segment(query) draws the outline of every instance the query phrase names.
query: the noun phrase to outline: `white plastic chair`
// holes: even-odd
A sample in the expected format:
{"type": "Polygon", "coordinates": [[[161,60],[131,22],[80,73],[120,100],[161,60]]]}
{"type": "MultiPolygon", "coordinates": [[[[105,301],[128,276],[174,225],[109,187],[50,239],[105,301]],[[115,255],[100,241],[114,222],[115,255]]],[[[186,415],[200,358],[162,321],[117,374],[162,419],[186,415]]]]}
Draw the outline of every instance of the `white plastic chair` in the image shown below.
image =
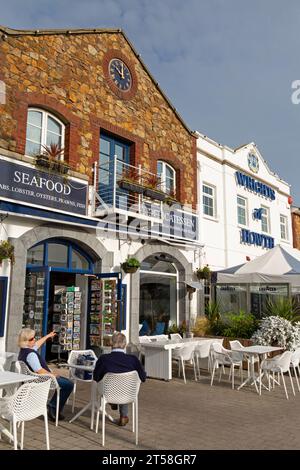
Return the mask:
{"type": "Polygon", "coordinates": [[[106,403],[121,405],[122,404],[128,404],[132,403],[132,419],[133,427],[132,431],[136,433],[136,438],[135,443],[138,444],[138,395],[141,381],[136,370],[131,372],[121,373],[107,373],[97,387],[101,397],[100,408],[98,404],[96,423],[96,433],[98,433],[100,410],[102,413],[102,446],[105,446],[105,415],[106,403]]]}
{"type": "MultiPolygon", "coordinates": [[[[261,364],[261,375],[264,371],[268,378],[268,386],[270,391],[270,374],[273,373],[273,384],[275,383],[274,374],[277,373],[281,375],[282,380],[284,387],[286,398],[289,399],[288,395],[285,381],[284,377],[284,373],[288,372],[290,379],[292,390],[295,396],[295,392],[290,370],[290,366],[291,360],[293,353],[290,351],[286,351],[280,355],[273,358],[268,359],[264,359],[261,364]]],[[[261,379],[260,381],[260,395],[261,393],[261,379]]]]}
{"type": "Polygon", "coordinates": [[[196,345],[194,349],[194,359],[196,363],[198,375],[198,376],[200,380],[200,369],[199,360],[202,359],[208,359],[208,371],[212,370],[211,369],[210,350],[211,343],[209,341],[205,341],[205,342],[197,344],[196,342],[196,345]]]}
{"type": "Polygon", "coordinates": [[[195,343],[183,343],[177,348],[172,350],[172,360],[174,360],[178,362],[178,377],[180,377],[180,365],[181,363],[183,373],[184,383],[186,383],[185,366],[185,362],[189,362],[193,364],[194,370],[195,381],[197,381],[196,365],[195,364],[194,357],[194,353],[195,343]]]}
{"type": "Polygon", "coordinates": [[[300,376],[300,370],[299,366],[300,358],[300,348],[297,348],[292,354],[290,365],[290,368],[293,368],[294,374],[294,375],[296,379],[298,390],[300,393],[300,388],[299,384],[298,375],[299,373],[299,378],[300,376]],[[298,372],[298,374],[296,373],[298,372]]]}
{"type": "MultiPolygon", "coordinates": [[[[78,357],[81,355],[89,355],[93,357],[95,366],[97,359],[97,357],[94,351],[90,349],[91,350],[73,350],[71,351],[67,362],[69,366],[76,366],[77,364],[78,357]]],[[[69,372],[69,378],[73,381],[74,385],[73,391],[73,395],[72,412],[74,412],[75,405],[75,401],[76,389],[77,382],[91,383],[93,382],[93,378],[89,379],[83,379],[77,376],[76,373],[76,368],[70,367],[69,372]]]]}
{"type": "Polygon", "coordinates": [[[182,340],[182,336],[178,333],[172,333],[174,334],[170,334],[170,338],[172,341],[181,342],[182,340]]]}
{"type": "MultiPolygon", "coordinates": [[[[56,418],[55,425],[58,426],[59,411],[60,397],[60,388],[58,383],[55,377],[49,374],[38,374],[31,371],[25,362],[21,361],[16,361],[15,366],[15,368],[16,372],[27,375],[31,375],[32,376],[34,380],[32,380],[36,383],[44,382],[46,378],[50,378],[50,390],[55,393],[55,390],[57,394],[56,403],[56,418]]],[[[52,397],[52,393],[51,395],[50,399],[52,397]]]]}
{"type": "MultiPolygon", "coordinates": [[[[257,355],[248,355],[244,353],[244,356],[247,361],[247,363],[248,377],[250,374],[250,363],[258,363],[259,365],[259,356],[257,355]]],[[[232,340],[234,341],[229,341],[229,342],[231,349],[240,350],[244,349],[244,346],[237,340],[232,340]]]]}
{"type": "Polygon", "coordinates": [[[234,389],[234,377],[235,367],[240,367],[241,384],[243,380],[243,357],[242,353],[231,351],[226,349],[219,343],[212,343],[211,346],[212,373],[211,380],[211,387],[213,384],[214,376],[216,368],[220,367],[220,371],[219,382],[221,379],[222,374],[225,365],[230,367],[229,378],[231,377],[232,381],[232,389],[234,389]]]}
{"type": "Polygon", "coordinates": [[[47,401],[50,388],[50,380],[48,379],[45,381],[40,383],[28,382],[24,384],[10,397],[0,399],[0,413],[1,417],[9,421],[13,425],[14,448],[17,451],[17,424],[21,422],[21,450],[23,449],[24,441],[24,425],[25,421],[30,421],[40,416],[44,416],[46,441],[47,450],[50,450],[48,425],[47,406],[47,401]]]}

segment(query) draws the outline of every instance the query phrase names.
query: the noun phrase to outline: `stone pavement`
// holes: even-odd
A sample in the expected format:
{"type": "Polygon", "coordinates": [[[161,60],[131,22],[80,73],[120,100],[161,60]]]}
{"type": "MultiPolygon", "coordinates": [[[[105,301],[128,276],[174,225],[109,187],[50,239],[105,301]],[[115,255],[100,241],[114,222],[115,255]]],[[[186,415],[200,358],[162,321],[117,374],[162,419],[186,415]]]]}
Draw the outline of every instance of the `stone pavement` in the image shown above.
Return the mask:
{"type": "MultiPolygon", "coordinates": [[[[217,382],[210,388],[208,376],[204,372],[200,382],[194,382],[192,371],[189,369],[187,385],[180,379],[176,378],[170,382],[148,379],[145,384],[141,384],[139,399],[139,444],[137,448],[134,443],[134,435],[131,431],[131,422],[125,427],[119,427],[107,421],[106,430],[106,450],[124,450],[137,449],[150,450],[195,449],[199,450],[208,449],[300,449],[300,394],[297,390],[295,398],[291,392],[288,377],[287,382],[290,399],[286,400],[283,387],[278,387],[270,392],[264,390],[260,398],[253,387],[246,387],[239,391],[231,389],[231,384],[227,381],[217,382]]],[[[51,449],[86,450],[101,450],[101,422],[98,435],[89,429],[90,418],[88,413],[70,424],[66,421],[61,421],[57,429],[53,423],[49,423],[51,449]]],[[[41,418],[25,424],[25,432],[24,449],[45,449],[44,423],[41,418]]],[[[87,403],[90,394],[89,384],[79,384],[76,405],[77,411],[87,403]]],[[[12,448],[4,436],[0,442],[0,450],[12,448]]],[[[70,420],[72,414],[70,405],[66,405],[64,413],[70,420]]],[[[117,412],[111,411],[112,415],[117,416],[117,412]]]]}

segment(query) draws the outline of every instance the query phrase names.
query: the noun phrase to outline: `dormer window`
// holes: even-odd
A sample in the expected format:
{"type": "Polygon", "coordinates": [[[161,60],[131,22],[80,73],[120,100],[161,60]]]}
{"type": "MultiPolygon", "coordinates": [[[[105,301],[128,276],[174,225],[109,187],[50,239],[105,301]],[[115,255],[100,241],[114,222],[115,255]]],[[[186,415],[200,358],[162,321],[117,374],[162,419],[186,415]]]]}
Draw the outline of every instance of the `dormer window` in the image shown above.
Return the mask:
{"type": "Polygon", "coordinates": [[[33,156],[41,154],[43,152],[44,146],[49,146],[53,143],[58,145],[62,148],[64,145],[64,138],[65,126],[61,121],[51,114],[44,110],[33,108],[29,108],[27,118],[26,145],[25,154],[33,156]]]}
{"type": "Polygon", "coordinates": [[[157,165],[157,174],[160,179],[161,183],[161,188],[165,193],[175,195],[176,193],[176,172],[174,168],[166,162],[158,160],[157,165]]]}

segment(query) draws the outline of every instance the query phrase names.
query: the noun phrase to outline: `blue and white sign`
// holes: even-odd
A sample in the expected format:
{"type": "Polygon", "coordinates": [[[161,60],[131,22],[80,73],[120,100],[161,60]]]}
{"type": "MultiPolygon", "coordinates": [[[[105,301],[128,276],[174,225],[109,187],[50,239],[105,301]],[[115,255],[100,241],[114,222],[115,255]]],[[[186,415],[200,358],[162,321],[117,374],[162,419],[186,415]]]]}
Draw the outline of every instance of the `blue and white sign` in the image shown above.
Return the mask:
{"type": "Polygon", "coordinates": [[[274,238],[263,234],[256,233],[246,229],[242,229],[241,232],[241,243],[245,243],[251,245],[260,246],[264,248],[268,248],[269,249],[274,248],[274,238]]]}
{"type": "Polygon", "coordinates": [[[269,186],[243,173],[237,171],[235,172],[237,184],[241,186],[244,186],[244,188],[249,190],[260,195],[275,201],[276,195],[275,190],[273,189],[269,186]]]}
{"type": "Polygon", "coordinates": [[[251,153],[249,153],[248,156],[248,165],[249,169],[255,173],[258,173],[259,169],[259,162],[258,158],[255,154],[251,153]]]}
{"type": "Polygon", "coordinates": [[[40,207],[56,209],[60,211],[82,215],[86,215],[87,209],[87,184],[64,178],[62,176],[52,174],[30,167],[2,159],[0,159],[0,197],[40,207]]]}

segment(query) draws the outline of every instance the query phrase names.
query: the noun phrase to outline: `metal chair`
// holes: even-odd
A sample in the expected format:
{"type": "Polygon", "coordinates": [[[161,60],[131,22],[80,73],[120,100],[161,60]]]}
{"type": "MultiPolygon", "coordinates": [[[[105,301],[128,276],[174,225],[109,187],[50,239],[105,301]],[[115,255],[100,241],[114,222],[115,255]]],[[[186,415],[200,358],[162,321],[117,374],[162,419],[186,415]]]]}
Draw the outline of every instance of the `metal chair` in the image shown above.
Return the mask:
{"type": "Polygon", "coordinates": [[[73,350],[71,351],[67,362],[70,368],[69,371],[69,378],[73,381],[74,385],[73,391],[73,395],[72,412],[74,412],[75,404],[75,399],[77,382],[92,383],[93,379],[93,376],[89,379],[85,379],[80,377],[76,374],[76,367],[71,367],[77,365],[78,357],[80,356],[89,355],[87,356],[92,356],[94,364],[95,366],[97,359],[95,352],[91,349],[88,350],[73,350]]]}
{"type": "Polygon", "coordinates": [[[107,373],[98,385],[98,390],[101,397],[100,405],[97,406],[96,431],[98,433],[100,410],[102,413],[102,446],[105,446],[105,411],[107,403],[120,405],[123,404],[128,404],[132,403],[132,417],[133,427],[132,431],[136,433],[136,438],[135,443],[138,444],[138,395],[141,381],[137,372],[132,370],[131,372],[121,373],[107,373]]]}
{"type": "Polygon", "coordinates": [[[23,449],[24,441],[24,425],[25,421],[30,421],[40,416],[44,416],[46,441],[47,450],[50,450],[48,425],[47,406],[47,401],[51,382],[49,378],[43,382],[37,383],[33,381],[25,383],[10,397],[0,399],[0,414],[2,418],[12,423],[14,443],[14,449],[17,450],[17,424],[21,422],[21,450],[23,449]]]}
{"type": "MultiPolygon", "coordinates": [[[[25,362],[21,361],[16,361],[15,366],[15,368],[16,372],[27,375],[31,375],[33,378],[35,383],[39,383],[43,382],[47,379],[50,379],[50,389],[53,393],[57,392],[56,407],[56,418],[55,425],[58,426],[59,411],[60,397],[60,388],[58,383],[55,377],[49,374],[38,374],[31,371],[25,362]]],[[[50,398],[51,399],[53,394],[52,393],[50,398]]]]}

